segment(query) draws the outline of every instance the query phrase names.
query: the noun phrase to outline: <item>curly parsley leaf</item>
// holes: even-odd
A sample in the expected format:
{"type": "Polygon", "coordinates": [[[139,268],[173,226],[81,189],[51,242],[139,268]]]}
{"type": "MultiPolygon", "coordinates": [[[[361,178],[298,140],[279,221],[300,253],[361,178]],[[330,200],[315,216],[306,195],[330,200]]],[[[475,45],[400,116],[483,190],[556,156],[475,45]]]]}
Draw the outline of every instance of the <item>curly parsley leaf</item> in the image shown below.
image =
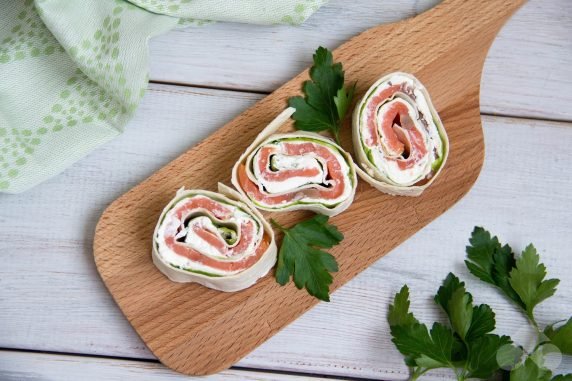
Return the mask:
{"type": "Polygon", "coordinates": [[[544,333],[550,340],[553,345],[557,346],[564,354],[572,355],[572,317],[566,323],[562,325],[555,329],[554,325],[550,325],[545,328],[544,333]]]}
{"type": "Polygon", "coordinates": [[[506,296],[512,300],[523,309],[525,308],[524,304],[509,282],[510,271],[515,267],[516,263],[515,257],[510,246],[506,245],[502,246],[497,237],[492,237],[490,233],[481,227],[475,227],[471,235],[470,242],[470,246],[466,246],[467,259],[465,263],[470,272],[481,280],[496,286],[504,292],[506,296]]]}
{"type": "Polygon", "coordinates": [[[313,66],[309,69],[310,80],[304,82],[303,87],[304,97],[299,96],[291,97],[288,101],[289,106],[296,109],[292,117],[295,121],[295,127],[300,130],[311,131],[315,132],[329,130],[339,144],[339,130],[354,96],[355,85],[349,88],[344,86],[344,71],[341,63],[334,63],[332,52],[323,47],[319,47],[313,56],[313,66]]]}
{"type": "Polygon", "coordinates": [[[516,267],[510,271],[510,284],[525,305],[525,310],[530,319],[534,322],[533,311],[534,307],[541,302],[554,294],[559,281],[558,279],[552,279],[544,280],[546,273],[546,268],[543,264],[539,263],[540,258],[534,246],[530,244],[525,249],[522,254],[516,261],[516,267]]]}
{"type": "Polygon", "coordinates": [[[301,222],[290,228],[285,228],[272,219],[272,224],[285,234],[279,252],[275,278],[280,285],[285,285],[292,277],[297,288],[301,289],[305,287],[309,294],[323,301],[329,301],[329,286],[333,280],[331,273],[338,271],[338,266],[334,256],[320,249],[328,249],[340,243],[343,239],[343,235],[334,225],[328,224],[328,217],[321,215],[317,215],[309,219],[301,222]]]}

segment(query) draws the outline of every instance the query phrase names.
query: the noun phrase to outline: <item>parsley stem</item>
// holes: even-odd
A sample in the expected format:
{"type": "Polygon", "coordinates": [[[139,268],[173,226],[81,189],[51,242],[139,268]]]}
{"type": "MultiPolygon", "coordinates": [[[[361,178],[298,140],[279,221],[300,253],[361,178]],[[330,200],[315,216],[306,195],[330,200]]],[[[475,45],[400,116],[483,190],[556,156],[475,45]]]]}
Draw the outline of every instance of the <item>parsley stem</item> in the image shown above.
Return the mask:
{"type": "Polygon", "coordinates": [[[287,229],[281,225],[276,221],[273,219],[270,220],[272,226],[284,233],[286,233],[287,229]]]}
{"type": "Polygon", "coordinates": [[[411,381],[415,381],[421,376],[429,370],[429,369],[418,367],[413,367],[412,369],[413,371],[411,377],[411,381]]]}
{"type": "Polygon", "coordinates": [[[458,373],[455,372],[458,381],[464,381],[466,378],[466,364],[465,367],[458,373]]]}
{"type": "Polygon", "coordinates": [[[334,128],[336,129],[332,129],[333,134],[336,142],[340,147],[341,145],[339,134],[339,128],[334,128]]]}
{"type": "Polygon", "coordinates": [[[528,320],[535,329],[539,335],[542,334],[542,331],[537,322],[532,312],[525,311],[525,314],[528,320]]]}

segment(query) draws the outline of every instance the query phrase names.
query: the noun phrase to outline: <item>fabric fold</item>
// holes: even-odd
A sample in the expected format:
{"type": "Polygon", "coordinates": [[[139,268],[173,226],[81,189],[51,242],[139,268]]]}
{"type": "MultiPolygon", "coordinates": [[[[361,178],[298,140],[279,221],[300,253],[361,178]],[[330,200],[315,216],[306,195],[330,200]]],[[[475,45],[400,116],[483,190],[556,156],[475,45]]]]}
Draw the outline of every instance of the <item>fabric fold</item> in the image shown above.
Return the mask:
{"type": "Polygon", "coordinates": [[[80,1],[58,0],[0,0],[0,111],[0,192],[17,193],[24,191],[57,174],[95,148],[120,134],[138,106],[148,84],[148,39],[174,28],[220,21],[233,21],[265,24],[302,22],[324,2],[319,0],[251,1],[239,1],[173,0],[169,1],[147,0],[84,0],[80,1]]]}

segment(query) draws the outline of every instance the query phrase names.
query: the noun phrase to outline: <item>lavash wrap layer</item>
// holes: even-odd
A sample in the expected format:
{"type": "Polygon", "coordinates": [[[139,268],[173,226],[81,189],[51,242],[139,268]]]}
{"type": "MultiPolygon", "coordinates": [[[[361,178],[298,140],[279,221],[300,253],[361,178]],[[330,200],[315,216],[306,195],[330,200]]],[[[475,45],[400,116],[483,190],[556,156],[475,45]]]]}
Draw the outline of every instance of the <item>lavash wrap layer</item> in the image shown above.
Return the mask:
{"type": "Polygon", "coordinates": [[[240,200],[240,194],[219,182],[219,193],[202,190],[190,190],[180,189],[173,200],[169,202],[162,212],[154,232],[152,254],[153,262],[160,271],[174,282],[194,282],[213,289],[228,292],[238,291],[249,287],[269,272],[276,262],[277,250],[273,230],[258,211],[240,200]]]}
{"type": "Polygon", "coordinates": [[[301,131],[282,133],[275,133],[290,117],[296,110],[290,107],[285,110],[262,131],[242,155],[233,168],[232,175],[232,183],[240,193],[258,208],[268,211],[280,211],[307,210],[329,216],[337,215],[349,207],[354,199],[357,183],[356,169],[351,156],[330,139],[316,133],[301,131]]]}
{"type": "Polygon", "coordinates": [[[385,76],[372,85],[355,108],[353,116],[353,141],[358,173],[361,178],[380,191],[393,195],[418,196],[432,183],[439,174],[447,159],[449,148],[448,138],[441,121],[430,99],[428,92],[418,79],[407,73],[396,72],[385,76]]]}

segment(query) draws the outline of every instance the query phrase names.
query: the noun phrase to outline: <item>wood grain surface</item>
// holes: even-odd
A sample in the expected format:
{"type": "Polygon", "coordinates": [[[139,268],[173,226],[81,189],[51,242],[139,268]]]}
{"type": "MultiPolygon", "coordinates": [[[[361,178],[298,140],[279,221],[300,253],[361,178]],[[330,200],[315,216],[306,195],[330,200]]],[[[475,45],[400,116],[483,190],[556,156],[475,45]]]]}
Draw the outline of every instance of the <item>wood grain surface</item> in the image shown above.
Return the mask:
{"type": "MultiPolygon", "coordinates": [[[[95,260],[102,278],[123,312],[151,351],[166,365],[180,372],[192,374],[209,374],[228,367],[315,304],[316,300],[290,286],[279,287],[270,276],[249,289],[235,294],[225,294],[198,286],[171,283],[156,270],[150,260],[151,233],[161,209],[181,185],[193,188],[216,189],[216,181],[228,179],[232,165],[253,138],[284,106],[286,98],[297,93],[308,75],[304,72],[116,201],[104,213],[97,228],[94,243],[95,260]]],[[[338,288],[450,207],[468,191],[478,176],[483,160],[483,140],[478,103],[481,70],[489,45],[502,24],[524,2],[520,0],[497,0],[481,4],[475,1],[450,0],[414,19],[369,30],[336,50],[335,57],[344,63],[348,81],[358,81],[358,96],[383,73],[399,70],[413,73],[426,85],[442,118],[451,142],[450,159],[440,178],[418,199],[385,196],[363,184],[359,187],[355,202],[347,212],[335,218],[334,222],[346,235],[344,242],[333,251],[340,265],[340,272],[336,274],[333,289],[338,288]],[[378,223],[359,223],[373,220],[378,223]],[[379,235],[379,240],[368,239],[379,235]]],[[[303,215],[292,214],[287,216],[273,216],[284,223],[292,223],[303,215]]]]}

